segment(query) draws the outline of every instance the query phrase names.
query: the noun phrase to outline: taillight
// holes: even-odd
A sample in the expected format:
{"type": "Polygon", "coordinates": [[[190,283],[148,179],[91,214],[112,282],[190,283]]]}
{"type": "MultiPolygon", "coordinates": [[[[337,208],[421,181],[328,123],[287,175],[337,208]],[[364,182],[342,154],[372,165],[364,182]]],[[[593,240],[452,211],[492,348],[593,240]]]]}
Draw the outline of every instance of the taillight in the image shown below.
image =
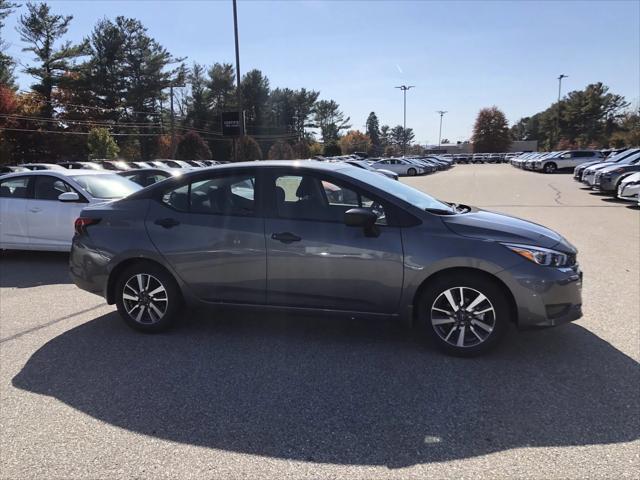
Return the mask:
{"type": "Polygon", "coordinates": [[[83,234],[87,226],[94,225],[99,223],[100,219],[94,218],[80,217],[75,220],[74,226],[76,234],[83,234]]]}

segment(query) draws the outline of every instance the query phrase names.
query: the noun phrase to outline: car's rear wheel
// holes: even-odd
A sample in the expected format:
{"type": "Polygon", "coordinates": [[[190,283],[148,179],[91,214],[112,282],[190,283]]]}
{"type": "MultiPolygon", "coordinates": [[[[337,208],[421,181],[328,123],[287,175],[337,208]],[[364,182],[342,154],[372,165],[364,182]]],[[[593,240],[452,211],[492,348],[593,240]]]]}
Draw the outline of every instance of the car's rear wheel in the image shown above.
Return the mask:
{"type": "Polygon", "coordinates": [[[118,278],[116,286],[116,303],[118,311],[126,324],[137,330],[145,332],[157,332],[165,330],[174,324],[182,305],[182,298],[179,288],[172,276],[159,266],[148,262],[140,262],[125,269],[118,278]]]}
{"type": "Polygon", "coordinates": [[[409,168],[407,172],[409,176],[415,176],[417,172],[416,169],[412,168],[409,168]]]}
{"type": "Polygon", "coordinates": [[[428,335],[440,349],[450,354],[460,356],[473,356],[481,354],[495,347],[499,342],[508,328],[510,312],[508,300],[501,286],[490,279],[480,275],[454,274],[439,278],[428,286],[421,296],[418,311],[424,327],[428,335]]]}
{"type": "Polygon", "coordinates": [[[548,174],[554,173],[557,169],[557,165],[555,163],[551,162],[544,165],[544,172],[548,174]]]}

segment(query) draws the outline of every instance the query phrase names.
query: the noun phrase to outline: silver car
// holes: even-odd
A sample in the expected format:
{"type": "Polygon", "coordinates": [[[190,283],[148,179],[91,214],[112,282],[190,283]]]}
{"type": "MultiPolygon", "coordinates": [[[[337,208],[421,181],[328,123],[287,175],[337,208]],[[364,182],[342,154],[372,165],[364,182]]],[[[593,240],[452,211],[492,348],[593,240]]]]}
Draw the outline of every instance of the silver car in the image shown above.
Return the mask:
{"type": "Polygon", "coordinates": [[[401,175],[415,176],[416,175],[425,174],[425,169],[405,159],[397,158],[381,159],[370,166],[376,169],[382,169],[391,171],[401,175]]]}
{"type": "Polygon", "coordinates": [[[456,355],[475,355],[496,346],[511,323],[521,328],[553,326],[580,318],[582,274],[576,260],[577,250],[559,234],[535,223],[463,205],[449,204],[387,177],[342,163],[269,161],[233,164],[189,172],[145,188],[123,200],[86,208],[78,219],[70,259],[70,273],[77,286],[105,297],[109,304],[115,304],[127,325],[146,332],[162,331],[180,319],[182,305],[229,305],[250,309],[281,309],[287,311],[388,318],[424,327],[436,346],[456,355]]]}

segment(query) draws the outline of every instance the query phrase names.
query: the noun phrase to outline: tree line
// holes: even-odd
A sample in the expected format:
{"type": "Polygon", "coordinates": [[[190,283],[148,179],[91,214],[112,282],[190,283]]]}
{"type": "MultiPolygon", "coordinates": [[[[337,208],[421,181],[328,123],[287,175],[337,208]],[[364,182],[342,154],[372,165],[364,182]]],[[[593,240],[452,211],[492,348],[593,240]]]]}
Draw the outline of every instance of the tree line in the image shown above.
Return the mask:
{"type": "MultiPolygon", "coordinates": [[[[17,30],[24,50],[33,56],[23,71],[35,80],[27,91],[19,91],[15,82],[16,62],[5,51],[2,34],[3,20],[20,6],[8,0],[0,0],[0,136],[0,159],[6,162],[96,158],[118,156],[132,160],[171,157],[232,159],[303,158],[319,154],[334,154],[355,149],[384,149],[397,144],[401,132],[384,125],[369,143],[362,143],[362,133],[351,130],[351,120],[334,100],[320,99],[320,92],[312,89],[272,87],[268,78],[261,70],[253,69],[243,74],[238,92],[233,64],[221,62],[205,65],[197,63],[187,64],[186,59],[176,57],[152,37],[141,21],[123,16],[98,21],[88,36],[76,44],[65,38],[74,16],[55,13],[47,3],[26,3],[26,11],[19,16],[17,30]],[[238,110],[238,96],[242,101],[247,135],[237,142],[222,135],[221,122],[222,112],[238,110]]],[[[411,142],[414,134],[408,130],[402,141],[411,142]]]]}

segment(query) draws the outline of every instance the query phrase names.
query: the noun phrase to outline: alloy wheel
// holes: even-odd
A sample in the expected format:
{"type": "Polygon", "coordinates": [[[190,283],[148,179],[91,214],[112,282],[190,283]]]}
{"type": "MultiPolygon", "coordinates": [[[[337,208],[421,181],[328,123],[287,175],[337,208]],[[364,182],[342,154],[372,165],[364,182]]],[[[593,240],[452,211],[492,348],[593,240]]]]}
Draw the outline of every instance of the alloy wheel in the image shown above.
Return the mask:
{"type": "Polygon", "coordinates": [[[430,320],[434,330],[439,337],[450,345],[459,348],[474,347],[483,343],[490,337],[496,325],[496,313],[494,307],[488,297],[479,291],[469,287],[458,286],[447,289],[437,296],[431,307],[430,320]]]}
{"type": "Polygon", "coordinates": [[[135,322],[148,325],[156,323],[163,318],[167,311],[169,300],[166,288],[157,278],[151,275],[143,273],[137,273],[127,280],[124,286],[122,293],[123,304],[127,313],[135,322]]]}
{"type": "Polygon", "coordinates": [[[555,172],[556,167],[555,164],[551,163],[545,165],[544,170],[547,173],[551,173],[555,172]]]}

